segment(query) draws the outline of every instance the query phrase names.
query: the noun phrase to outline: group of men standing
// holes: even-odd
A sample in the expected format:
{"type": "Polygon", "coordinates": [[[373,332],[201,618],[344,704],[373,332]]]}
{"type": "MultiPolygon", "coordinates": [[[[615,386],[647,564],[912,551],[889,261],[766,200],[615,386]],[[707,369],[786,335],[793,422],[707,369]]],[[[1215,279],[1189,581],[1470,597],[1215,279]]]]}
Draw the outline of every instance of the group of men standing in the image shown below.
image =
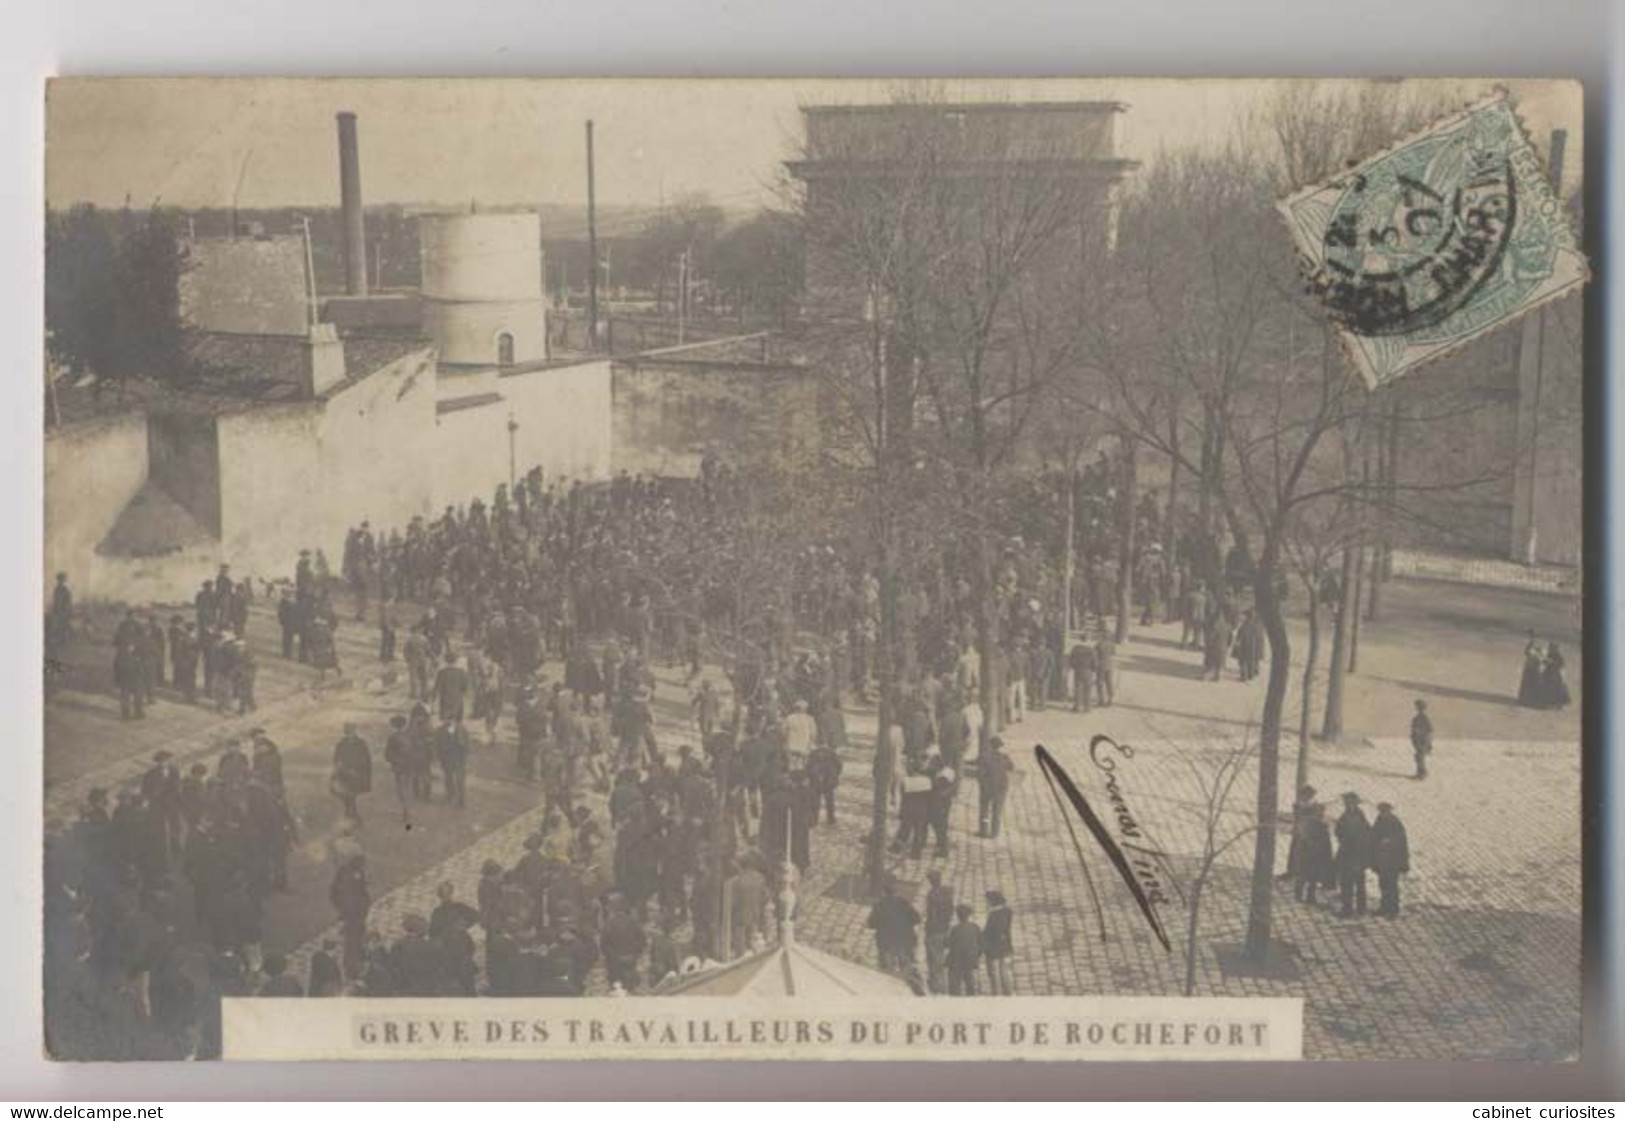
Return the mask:
{"type": "Polygon", "coordinates": [[[113,632],[113,679],[119,695],[122,720],[144,719],[147,706],[157,702],[159,687],[168,684],[187,704],[199,702],[201,669],[201,696],[221,713],[253,711],[256,706],[255,687],[258,665],[245,637],[251,589],[249,581],[233,582],[228,566],[222,565],[217,579],[204,582],[194,599],[194,620],[172,615],[166,631],[155,610],[139,614],[128,608],[113,632]]]}
{"type": "Polygon", "coordinates": [[[1377,916],[1396,919],[1400,913],[1400,877],[1411,871],[1407,830],[1389,802],[1378,802],[1375,821],[1366,817],[1359,794],[1347,791],[1342,798],[1344,810],[1334,823],[1328,822],[1324,805],[1318,801],[1316,788],[1306,785],[1300,790],[1294,807],[1293,828],[1286,878],[1293,880],[1295,900],[1314,905],[1320,888],[1337,888],[1340,918],[1362,917],[1368,912],[1367,873],[1376,872],[1380,895],[1377,916]]]}

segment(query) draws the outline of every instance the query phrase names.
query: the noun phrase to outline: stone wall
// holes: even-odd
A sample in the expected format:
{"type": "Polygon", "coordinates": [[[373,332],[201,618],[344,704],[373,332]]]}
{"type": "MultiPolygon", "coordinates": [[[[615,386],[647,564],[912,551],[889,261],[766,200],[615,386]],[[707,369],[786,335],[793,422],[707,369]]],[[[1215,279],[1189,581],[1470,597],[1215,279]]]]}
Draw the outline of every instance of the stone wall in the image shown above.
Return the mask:
{"type": "Polygon", "coordinates": [[[800,367],[755,362],[654,355],[616,362],[614,369],[614,470],[674,477],[696,477],[702,460],[708,455],[736,465],[758,461],[790,461],[813,453],[818,445],[819,399],[815,377],[800,367]]]}

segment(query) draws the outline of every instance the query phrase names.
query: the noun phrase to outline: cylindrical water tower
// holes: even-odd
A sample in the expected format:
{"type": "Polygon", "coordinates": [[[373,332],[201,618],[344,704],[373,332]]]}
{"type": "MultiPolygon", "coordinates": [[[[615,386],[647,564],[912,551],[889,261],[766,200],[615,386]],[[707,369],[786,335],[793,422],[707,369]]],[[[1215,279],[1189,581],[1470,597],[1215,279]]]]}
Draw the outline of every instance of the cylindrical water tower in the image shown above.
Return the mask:
{"type": "Polygon", "coordinates": [[[539,217],[533,212],[462,213],[424,216],[419,219],[424,329],[437,347],[441,363],[465,365],[509,365],[545,359],[547,341],[539,217]]]}

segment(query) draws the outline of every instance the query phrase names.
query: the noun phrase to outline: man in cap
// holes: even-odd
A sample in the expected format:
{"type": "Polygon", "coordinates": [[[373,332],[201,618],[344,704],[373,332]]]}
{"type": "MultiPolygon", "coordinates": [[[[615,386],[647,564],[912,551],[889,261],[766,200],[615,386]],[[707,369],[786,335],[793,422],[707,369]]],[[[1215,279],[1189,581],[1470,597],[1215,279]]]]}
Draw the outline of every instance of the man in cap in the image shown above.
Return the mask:
{"type": "Polygon", "coordinates": [[[295,656],[295,646],[300,628],[300,612],[292,589],[284,588],[277,607],[277,616],[281,632],[282,650],[282,658],[292,660],[295,656]]]}
{"type": "Polygon", "coordinates": [[[930,884],[925,903],[925,941],[927,965],[927,980],[930,991],[939,994],[947,991],[948,974],[947,970],[948,942],[955,914],[955,899],[953,886],[942,883],[942,873],[935,868],[926,873],[930,884]]]}
{"type": "Polygon", "coordinates": [[[978,768],[979,800],[979,837],[991,839],[997,838],[1001,832],[1003,806],[1009,791],[1010,776],[1014,769],[1014,763],[1003,750],[1004,742],[1000,736],[992,736],[978,768]]]}
{"type": "Polygon", "coordinates": [[[958,920],[948,933],[946,950],[947,990],[949,995],[975,996],[978,992],[977,976],[983,950],[983,931],[972,919],[973,910],[969,904],[959,904],[955,911],[958,920]]]}
{"type": "Polygon", "coordinates": [[[915,931],[920,922],[920,916],[913,906],[899,894],[895,880],[887,879],[884,895],[874,904],[866,924],[874,933],[880,969],[902,975],[915,968],[916,940],[915,931]]]}
{"type": "Polygon", "coordinates": [[[992,995],[1008,996],[1014,994],[1010,960],[1013,955],[1013,914],[1001,890],[988,890],[985,897],[989,910],[982,934],[983,951],[992,995]]]}
{"type": "Polygon", "coordinates": [[[338,864],[328,896],[337,913],[342,927],[343,963],[346,975],[353,977],[358,976],[366,933],[366,921],[371,905],[370,891],[366,875],[364,856],[355,851],[338,864]]]}
{"type": "Polygon", "coordinates": [[[1392,803],[1382,802],[1377,805],[1377,816],[1371,827],[1371,863],[1379,881],[1380,899],[1377,915],[1391,919],[1398,917],[1400,910],[1399,877],[1409,872],[1409,855],[1407,834],[1404,825],[1394,813],[1392,803]]]}
{"type": "Polygon", "coordinates": [[[465,728],[459,719],[444,718],[435,739],[435,750],[441,766],[447,789],[447,803],[459,809],[464,808],[466,795],[466,768],[469,751],[469,738],[465,728]]]}
{"type": "Polygon", "coordinates": [[[369,745],[360,737],[356,723],[345,723],[343,736],[336,746],[329,789],[340,800],[345,817],[357,823],[361,821],[357,800],[359,796],[370,792],[372,764],[369,745]]]}
{"type": "Polygon", "coordinates": [[[1367,910],[1367,886],[1366,875],[1371,863],[1371,827],[1360,806],[1360,798],[1356,793],[1348,792],[1343,795],[1345,810],[1336,823],[1335,834],[1338,845],[1335,861],[1340,892],[1340,917],[1349,918],[1365,914],[1367,910]]]}
{"type": "Polygon", "coordinates": [[[452,651],[448,651],[443,665],[436,676],[434,689],[439,715],[443,721],[461,721],[465,713],[466,699],[470,682],[470,675],[462,660],[452,651]]]}
{"type": "Polygon", "coordinates": [[[384,754],[393,778],[405,825],[410,827],[411,821],[409,806],[414,789],[414,768],[413,753],[405,717],[396,713],[389,721],[390,731],[386,741],[384,754]]]}
{"type": "Polygon", "coordinates": [[[1421,780],[1427,777],[1427,758],[1433,750],[1434,729],[1427,712],[1427,702],[1418,698],[1414,703],[1415,713],[1411,721],[1410,736],[1415,764],[1415,779],[1421,780]]]}

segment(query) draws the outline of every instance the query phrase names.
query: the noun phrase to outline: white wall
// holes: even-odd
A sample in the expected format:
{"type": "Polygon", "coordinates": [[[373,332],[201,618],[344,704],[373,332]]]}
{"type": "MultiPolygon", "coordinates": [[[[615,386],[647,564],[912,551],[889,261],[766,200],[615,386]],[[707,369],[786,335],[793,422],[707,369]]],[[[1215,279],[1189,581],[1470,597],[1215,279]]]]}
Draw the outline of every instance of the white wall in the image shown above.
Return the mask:
{"type": "Polygon", "coordinates": [[[500,394],[500,401],[439,414],[434,482],[436,508],[465,503],[477,495],[488,501],[497,486],[510,480],[510,417],[519,424],[512,436],[514,473],[521,478],[533,467],[540,466],[547,477],[605,479],[610,473],[612,395],[610,365],[608,359],[497,376],[489,371],[442,380],[442,400],[492,393],[500,394]]]}
{"type": "Polygon", "coordinates": [[[124,576],[117,561],[100,556],[94,551],[147,478],[148,438],[147,419],[141,412],[50,430],[44,440],[45,555],[44,580],[47,597],[57,571],[66,571],[75,594],[84,598],[110,598],[116,596],[124,576]]]}

